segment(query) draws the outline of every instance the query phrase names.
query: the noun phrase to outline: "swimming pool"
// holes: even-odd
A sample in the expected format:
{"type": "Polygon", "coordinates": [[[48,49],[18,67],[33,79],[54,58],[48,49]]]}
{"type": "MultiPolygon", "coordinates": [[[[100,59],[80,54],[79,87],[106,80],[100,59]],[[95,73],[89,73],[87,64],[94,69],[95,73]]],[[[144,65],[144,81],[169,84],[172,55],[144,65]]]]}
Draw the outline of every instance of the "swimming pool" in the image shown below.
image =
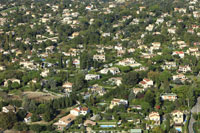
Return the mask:
{"type": "Polygon", "coordinates": [[[115,126],[117,125],[100,125],[100,127],[105,128],[117,127],[115,126]]]}

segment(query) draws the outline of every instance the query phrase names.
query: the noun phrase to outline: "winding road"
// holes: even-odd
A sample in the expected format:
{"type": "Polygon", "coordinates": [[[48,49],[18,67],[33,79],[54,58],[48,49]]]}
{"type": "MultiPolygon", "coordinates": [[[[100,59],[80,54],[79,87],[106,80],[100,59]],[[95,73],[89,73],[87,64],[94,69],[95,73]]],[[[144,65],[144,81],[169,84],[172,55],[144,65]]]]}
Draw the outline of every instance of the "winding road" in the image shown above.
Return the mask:
{"type": "Polygon", "coordinates": [[[198,97],[196,105],[191,109],[191,118],[189,124],[189,133],[194,133],[193,129],[193,125],[195,122],[194,118],[192,116],[193,113],[199,113],[200,111],[200,97],[198,97]]]}

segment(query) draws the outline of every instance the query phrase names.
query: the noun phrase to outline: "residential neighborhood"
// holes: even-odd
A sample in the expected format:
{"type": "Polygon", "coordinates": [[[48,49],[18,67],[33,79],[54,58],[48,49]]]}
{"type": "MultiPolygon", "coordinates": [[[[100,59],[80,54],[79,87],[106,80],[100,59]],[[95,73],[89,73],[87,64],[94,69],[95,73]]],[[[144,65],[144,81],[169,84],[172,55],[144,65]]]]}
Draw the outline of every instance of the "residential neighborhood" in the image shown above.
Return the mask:
{"type": "Polygon", "coordinates": [[[0,132],[17,132],[56,133],[65,132],[112,133],[116,132],[123,133],[196,133],[200,132],[200,87],[200,1],[196,0],[178,0],[174,1],[170,0],[150,0],[146,1],[142,0],[85,0],[83,1],[75,0],[0,0],[0,132]]]}

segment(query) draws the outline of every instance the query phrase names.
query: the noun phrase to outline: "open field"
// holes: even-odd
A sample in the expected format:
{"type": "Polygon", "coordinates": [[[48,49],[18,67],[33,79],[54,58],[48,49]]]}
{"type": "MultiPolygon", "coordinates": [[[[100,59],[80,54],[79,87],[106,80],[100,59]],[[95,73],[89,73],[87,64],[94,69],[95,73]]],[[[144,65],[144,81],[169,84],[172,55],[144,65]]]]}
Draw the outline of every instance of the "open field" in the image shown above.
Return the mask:
{"type": "Polygon", "coordinates": [[[40,101],[50,100],[55,99],[60,97],[58,96],[56,96],[50,93],[39,92],[35,92],[27,91],[28,92],[24,92],[23,95],[23,96],[27,96],[28,98],[28,99],[40,101]]]}

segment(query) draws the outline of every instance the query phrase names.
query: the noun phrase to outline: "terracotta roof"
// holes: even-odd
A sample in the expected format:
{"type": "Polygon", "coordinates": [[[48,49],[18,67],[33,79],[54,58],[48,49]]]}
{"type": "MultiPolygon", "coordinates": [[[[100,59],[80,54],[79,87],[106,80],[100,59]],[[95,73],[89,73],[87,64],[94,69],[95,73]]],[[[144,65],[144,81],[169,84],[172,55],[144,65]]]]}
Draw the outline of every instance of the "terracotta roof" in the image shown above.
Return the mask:
{"type": "Polygon", "coordinates": [[[176,112],[184,113],[182,111],[178,110],[174,110],[174,111],[170,113],[174,114],[172,113],[178,113],[176,112]]]}
{"type": "Polygon", "coordinates": [[[66,116],[61,118],[60,121],[62,121],[66,123],[67,124],[73,121],[73,120],[77,117],[71,114],[70,114],[66,116]]]}
{"type": "Polygon", "coordinates": [[[145,81],[141,81],[140,84],[146,84],[146,82],[145,81]]]}
{"type": "Polygon", "coordinates": [[[28,113],[25,118],[28,118],[32,116],[32,113],[28,113]]]}
{"type": "Polygon", "coordinates": [[[88,111],[88,108],[86,107],[82,107],[81,110],[84,111],[88,111]]]}

